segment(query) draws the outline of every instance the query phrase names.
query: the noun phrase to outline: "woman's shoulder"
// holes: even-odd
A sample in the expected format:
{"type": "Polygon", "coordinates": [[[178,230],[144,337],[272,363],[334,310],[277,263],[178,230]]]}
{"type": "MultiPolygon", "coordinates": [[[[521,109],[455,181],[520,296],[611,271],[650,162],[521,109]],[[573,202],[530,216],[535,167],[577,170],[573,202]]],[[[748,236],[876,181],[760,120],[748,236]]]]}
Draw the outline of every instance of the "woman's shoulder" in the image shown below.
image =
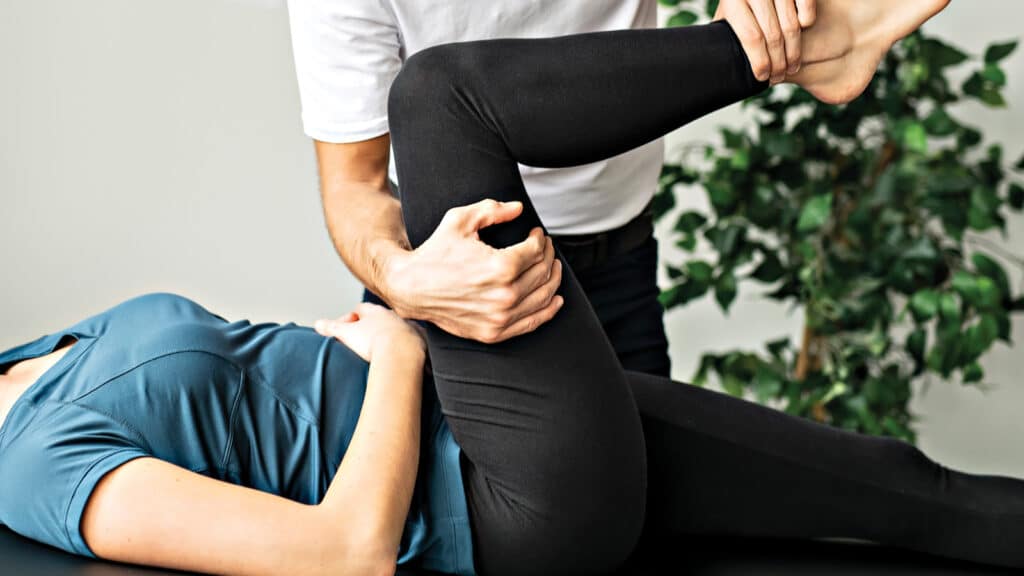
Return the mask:
{"type": "Polygon", "coordinates": [[[92,336],[101,336],[113,332],[125,334],[149,332],[159,328],[186,322],[218,324],[226,322],[223,318],[211,312],[193,300],[177,294],[165,292],[153,292],[130,298],[91,316],[68,328],[64,333],[92,336]]]}
{"type": "Polygon", "coordinates": [[[182,295],[168,292],[153,292],[134,297],[124,301],[106,311],[105,315],[148,321],[167,319],[206,317],[214,318],[223,321],[223,318],[211,312],[195,301],[182,295]]]}

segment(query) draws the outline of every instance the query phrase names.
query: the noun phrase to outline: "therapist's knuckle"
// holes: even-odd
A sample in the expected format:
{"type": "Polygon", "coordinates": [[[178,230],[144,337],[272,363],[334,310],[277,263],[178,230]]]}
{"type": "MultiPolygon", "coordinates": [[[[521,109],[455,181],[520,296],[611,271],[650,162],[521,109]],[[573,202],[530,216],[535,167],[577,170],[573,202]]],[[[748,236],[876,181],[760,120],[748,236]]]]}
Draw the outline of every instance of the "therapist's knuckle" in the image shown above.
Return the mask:
{"type": "Polygon", "coordinates": [[[510,323],[509,321],[511,317],[507,312],[494,312],[489,315],[487,320],[489,324],[488,328],[488,332],[496,330],[500,331],[508,327],[510,323]]]}
{"type": "Polygon", "coordinates": [[[531,246],[534,254],[540,257],[544,256],[547,250],[548,244],[548,240],[546,236],[541,235],[537,235],[531,238],[531,246]]]}
{"type": "Polygon", "coordinates": [[[539,324],[539,319],[535,316],[531,316],[525,320],[524,331],[526,333],[532,332],[536,330],[539,324]]]}
{"type": "Polygon", "coordinates": [[[500,339],[502,332],[499,328],[487,328],[480,331],[477,339],[484,343],[491,344],[497,343],[500,339]]]}
{"type": "Polygon", "coordinates": [[[546,303],[550,303],[551,299],[553,298],[560,286],[560,282],[558,278],[553,278],[552,281],[549,281],[546,287],[546,303]]]}
{"type": "Polygon", "coordinates": [[[507,283],[514,279],[515,275],[515,265],[509,259],[501,257],[495,257],[490,260],[489,264],[490,274],[493,279],[499,283],[507,283]]]}
{"type": "MultiPolygon", "coordinates": [[[[504,287],[496,289],[494,299],[499,311],[504,313],[512,308],[516,303],[518,299],[517,291],[511,287],[504,287]]],[[[503,321],[499,319],[498,323],[503,323],[503,321]]]]}

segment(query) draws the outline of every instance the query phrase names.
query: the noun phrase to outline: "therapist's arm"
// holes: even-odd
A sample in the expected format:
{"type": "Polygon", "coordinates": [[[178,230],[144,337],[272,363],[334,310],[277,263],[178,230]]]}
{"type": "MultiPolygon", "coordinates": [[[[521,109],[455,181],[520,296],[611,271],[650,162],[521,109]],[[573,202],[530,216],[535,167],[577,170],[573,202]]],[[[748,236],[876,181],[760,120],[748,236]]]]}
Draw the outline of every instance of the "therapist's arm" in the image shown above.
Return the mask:
{"type": "Polygon", "coordinates": [[[404,318],[426,320],[455,335],[489,343],[501,341],[531,331],[552,318],[558,309],[553,297],[562,277],[550,239],[538,227],[520,244],[496,250],[478,239],[478,229],[516,218],[522,211],[521,204],[487,201],[450,210],[433,235],[416,250],[411,250],[404,228],[400,206],[388,189],[387,172],[390,139],[387,134],[365,141],[339,144],[316,141],[324,216],[335,249],[355,276],[404,318]]]}

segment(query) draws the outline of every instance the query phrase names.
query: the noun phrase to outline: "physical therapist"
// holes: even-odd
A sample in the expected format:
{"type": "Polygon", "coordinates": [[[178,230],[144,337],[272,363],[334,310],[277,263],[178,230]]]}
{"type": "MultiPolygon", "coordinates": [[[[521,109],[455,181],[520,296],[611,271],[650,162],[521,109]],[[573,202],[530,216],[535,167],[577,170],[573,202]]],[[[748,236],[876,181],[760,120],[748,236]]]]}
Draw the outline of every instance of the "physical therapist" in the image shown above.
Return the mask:
{"type": "MultiPolygon", "coordinates": [[[[364,299],[386,303],[404,318],[428,321],[455,335],[492,344],[531,331],[551,319],[557,310],[552,299],[562,275],[553,253],[556,245],[577,276],[624,368],[668,377],[670,364],[656,277],[658,258],[650,206],[664,158],[662,138],[621,155],[596,163],[554,170],[519,165],[524,184],[547,233],[536,227],[525,241],[499,250],[478,239],[479,230],[518,217],[522,204],[486,201],[450,210],[431,238],[413,251],[406,237],[397,194],[401,185],[391,164],[387,106],[388,91],[407,57],[425,48],[442,43],[503,37],[543,37],[585,32],[657,26],[657,0],[288,0],[291,29],[305,133],[315,140],[325,218],[334,247],[350,270],[366,287],[364,299]]],[[[727,19],[743,43],[757,78],[777,82],[800,66],[800,29],[814,23],[815,0],[721,0],[715,17],[727,19]]]]}

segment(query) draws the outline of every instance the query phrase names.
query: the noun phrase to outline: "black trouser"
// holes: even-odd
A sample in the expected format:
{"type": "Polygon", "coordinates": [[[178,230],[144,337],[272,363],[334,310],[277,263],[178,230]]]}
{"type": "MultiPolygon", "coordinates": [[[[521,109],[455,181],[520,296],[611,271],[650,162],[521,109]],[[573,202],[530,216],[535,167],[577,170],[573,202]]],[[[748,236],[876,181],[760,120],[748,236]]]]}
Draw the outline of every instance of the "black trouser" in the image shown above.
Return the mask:
{"type": "MultiPolygon", "coordinates": [[[[581,267],[567,254],[562,252],[596,315],[623,368],[629,370],[668,377],[670,373],[670,362],[664,324],[664,309],[658,298],[659,290],[657,285],[658,243],[652,234],[640,245],[589,266],[581,267]]],[[[555,237],[555,246],[563,247],[555,237]]]]}
{"type": "MultiPolygon", "coordinates": [[[[643,532],[660,535],[705,532],[804,537],[837,536],[867,539],[970,559],[1024,567],[1024,481],[963,474],[938,466],[909,444],[831,429],[727,396],[622,369],[574,274],[567,268],[559,291],[566,303],[553,320],[528,334],[494,345],[465,340],[428,325],[428,339],[437,392],[451,428],[464,453],[463,468],[479,573],[487,575],[592,573],[611,570],[626,558],[643,532]]],[[[539,221],[522,185],[517,163],[554,167],[588,163],[627,151],[711,111],[767,88],[753,78],[740,44],[726,23],[686,28],[618,31],[529,40],[502,39],[435,46],[410,57],[390,90],[389,115],[407,231],[414,248],[430,236],[448,209],[487,198],[524,201],[524,214],[514,221],[481,231],[484,241],[500,248],[522,240],[539,221]]]]}

